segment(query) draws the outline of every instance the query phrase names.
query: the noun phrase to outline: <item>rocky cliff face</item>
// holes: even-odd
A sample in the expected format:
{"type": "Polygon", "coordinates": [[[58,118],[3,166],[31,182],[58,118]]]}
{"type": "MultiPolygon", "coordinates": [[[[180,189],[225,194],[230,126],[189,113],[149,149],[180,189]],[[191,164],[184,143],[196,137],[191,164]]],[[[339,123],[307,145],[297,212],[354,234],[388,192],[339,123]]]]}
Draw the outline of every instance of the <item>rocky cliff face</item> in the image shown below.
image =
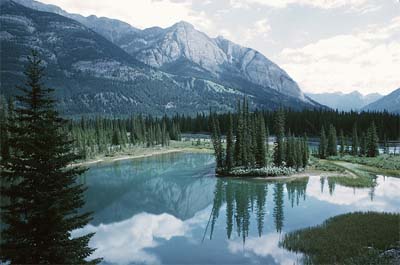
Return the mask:
{"type": "Polygon", "coordinates": [[[181,113],[191,114],[208,111],[210,107],[218,111],[232,111],[238,98],[247,95],[253,108],[266,109],[274,109],[280,106],[292,107],[296,109],[317,107],[321,105],[304,98],[297,86],[280,68],[255,51],[241,47],[223,39],[212,39],[194,29],[189,23],[181,22],[167,29],[153,28],[138,30],[120,21],[106,18],[88,17],[66,13],[57,7],[26,0],[23,6],[11,0],[1,0],[1,30],[0,34],[2,61],[0,68],[0,84],[2,93],[7,95],[15,93],[15,85],[22,85],[24,81],[23,71],[26,63],[26,57],[32,49],[38,50],[47,67],[46,85],[56,88],[57,94],[60,100],[60,109],[66,114],[130,114],[134,112],[152,113],[157,115],[181,113]],[[35,10],[25,7],[29,2],[35,10]],[[46,12],[36,11],[43,8],[46,12]]]}

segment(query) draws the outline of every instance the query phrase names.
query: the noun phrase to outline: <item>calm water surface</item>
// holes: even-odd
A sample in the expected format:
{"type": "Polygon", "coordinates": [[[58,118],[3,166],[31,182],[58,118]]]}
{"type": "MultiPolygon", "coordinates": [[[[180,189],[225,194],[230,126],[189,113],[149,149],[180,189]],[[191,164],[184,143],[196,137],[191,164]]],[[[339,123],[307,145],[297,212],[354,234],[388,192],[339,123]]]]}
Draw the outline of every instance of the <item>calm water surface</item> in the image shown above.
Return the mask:
{"type": "Polygon", "coordinates": [[[89,245],[97,249],[93,257],[104,257],[103,264],[247,264],[251,263],[274,264],[294,264],[301,260],[300,254],[293,253],[279,247],[279,242],[285,233],[298,229],[319,224],[328,218],[343,213],[358,211],[400,212],[400,179],[377,175],[375,187],[358,189],[341,186],[318,176],[312,176],[290,182],[232,179],[217,179],[214,175],[214,160],[211,154],[189,154],[177,153],[93,166],[80,181],[87,184],[86,201],[86,210],[94,211],[94,217],[91,223],[81,230],[73,231],[75,235],[91,232],[96,232],[89,245]]]}

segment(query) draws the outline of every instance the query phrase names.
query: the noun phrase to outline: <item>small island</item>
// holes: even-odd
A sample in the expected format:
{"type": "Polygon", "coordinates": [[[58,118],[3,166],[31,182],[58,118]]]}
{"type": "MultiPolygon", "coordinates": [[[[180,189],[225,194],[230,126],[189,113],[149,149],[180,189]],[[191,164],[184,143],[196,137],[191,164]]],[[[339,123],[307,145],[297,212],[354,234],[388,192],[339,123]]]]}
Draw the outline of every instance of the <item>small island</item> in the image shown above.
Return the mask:
{"type": "Polygon", "coordinates": [[[273,119],[274,139],[272,149],[268,142],[270,134],[263,113],[258,111],[250,112],[247,99],[238,102],[236,114],[229,113],[222,120],[220,115],[210,112],[210,124],[211,140],[214,150],[216,162],[216,176],[221,177],[262,177],[266,178],[296,176],[302,177],[313,172],[328,172],[328,176],[337,178],[341,181],[346,177],[353,179],[344,181],[363,185],[371,182],[369,174],[361,171],[375,172],[385,170],[391,175],[400,176],[400,159],[395,150],[393,154],[389,154],[389,147],[386,136],[383,143],[383,154],[379,155],[379,140],[376,124],[372,121],[366,133],[362,133],[359,140],[357,125],[354,125],[351,140],[345,137],[341,128],[338,139],[336,127],[330,124],[327,136],[323,125],[320,132],[318,148],[310,149],[306,133],[295,135],[291,132],[291,128],[285,129],[285,111],[281,109],[277,111],[273,119]],[[222,136],[220,125],[221,119],[224,124],[226,136],[222,136]],[[355,165],[363,165],[362,170],[355,165]]]}

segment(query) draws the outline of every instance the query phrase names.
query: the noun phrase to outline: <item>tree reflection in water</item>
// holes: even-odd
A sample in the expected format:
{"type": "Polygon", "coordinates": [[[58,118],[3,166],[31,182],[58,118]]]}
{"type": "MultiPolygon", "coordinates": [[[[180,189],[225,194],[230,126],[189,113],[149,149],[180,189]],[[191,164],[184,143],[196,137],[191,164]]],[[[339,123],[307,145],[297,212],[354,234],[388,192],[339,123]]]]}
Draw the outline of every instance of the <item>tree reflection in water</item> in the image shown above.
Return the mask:
{"type": "Polygon", "coordinates": [[[209,238],[212,239],[213,234],[216,222],[219,216],[220,210],[226,203],[226,234],[228,239],[231,238],[233,230],[235,229],[238,237],[241,237],[244,244],[249,234],[250,220],[253,215],[256,221],[259,238],[263,233],[265,218],[267,212],[266,208],[268,189],[272,187],[272,203],[274,204],[272,216],[274,220],[274,224],[277,232],[281,233],[284,225],[284,189],[285,185],[288,195],[288,199],[292,207],[298,206],[301,199],[305,200],[306,196],[306,189],[308,181],[308,177],[285,182],[271,183],[272,182],[246,180],[240,179],[218,179],[215,186],[213,205],[209,221],[204,235],[210,227],[209,238]]]}

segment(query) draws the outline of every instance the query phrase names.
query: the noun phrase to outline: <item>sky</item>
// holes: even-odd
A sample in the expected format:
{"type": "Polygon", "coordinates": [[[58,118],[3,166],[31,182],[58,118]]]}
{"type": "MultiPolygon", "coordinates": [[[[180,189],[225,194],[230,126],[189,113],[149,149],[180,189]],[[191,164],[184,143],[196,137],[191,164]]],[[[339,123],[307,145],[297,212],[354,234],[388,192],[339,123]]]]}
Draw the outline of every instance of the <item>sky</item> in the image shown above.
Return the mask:
{"type": "Polygon", "coordinates": [[[168,27],[179,21],[187,21],[211,37],[222,36],[241,45],[256,49],[283,68],[300,86],[303,91],[316,93],[340,91],[346,93],[357,90],[363,94],[374,93],[387,94],[400,87],[400,0],[394,0],[112,0],[40,0],[40,2],[56,5],[71,13],[78,13],[86,16],[93,15],[119,19],[141,29],[154,26],[168,27]]]}

